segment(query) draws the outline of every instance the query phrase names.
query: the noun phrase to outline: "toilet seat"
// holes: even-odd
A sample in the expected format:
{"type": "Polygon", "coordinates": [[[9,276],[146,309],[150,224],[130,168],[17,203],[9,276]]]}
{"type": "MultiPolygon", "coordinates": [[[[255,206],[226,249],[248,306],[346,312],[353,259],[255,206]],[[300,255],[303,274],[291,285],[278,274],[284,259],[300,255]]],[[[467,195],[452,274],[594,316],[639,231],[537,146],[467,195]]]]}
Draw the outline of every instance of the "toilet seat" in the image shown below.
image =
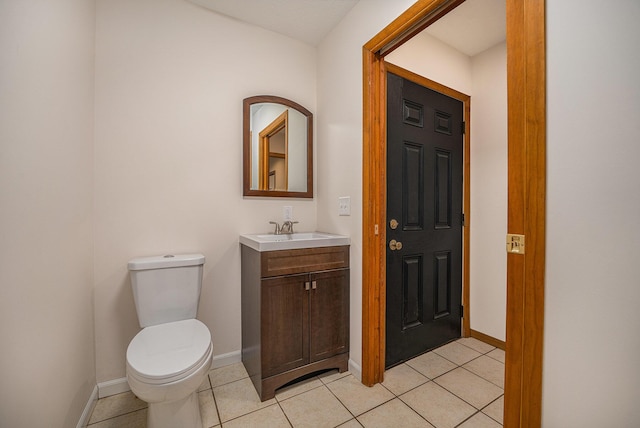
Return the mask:
{"type": "Polygon", "coordinates": [[[163,384],[177,381],[187,377],[199,369],[209,359],[212,352],[212,346],[210,333],[207,327],[201,322],[195,319],[184,320],[146,327],[135,336],[129,345],[126,358],[127,362],[128,374],[147,384],[163,384]]]}

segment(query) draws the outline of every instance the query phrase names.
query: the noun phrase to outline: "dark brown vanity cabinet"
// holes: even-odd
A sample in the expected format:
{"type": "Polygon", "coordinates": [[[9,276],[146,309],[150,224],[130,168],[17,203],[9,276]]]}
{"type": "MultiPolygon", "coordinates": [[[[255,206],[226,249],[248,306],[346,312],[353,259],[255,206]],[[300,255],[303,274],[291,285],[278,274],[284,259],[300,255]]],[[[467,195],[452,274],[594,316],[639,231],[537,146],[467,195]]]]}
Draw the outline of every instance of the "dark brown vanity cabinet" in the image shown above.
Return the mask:
{"type": "Polygon", "coordinates": [[[349,342],[349,246],[259,252],[242,245],[242,360],[263,402],[273,397],[276,389],[297,378],[319,370],[335,368],[342,372],[347,369],[349,342]]]}

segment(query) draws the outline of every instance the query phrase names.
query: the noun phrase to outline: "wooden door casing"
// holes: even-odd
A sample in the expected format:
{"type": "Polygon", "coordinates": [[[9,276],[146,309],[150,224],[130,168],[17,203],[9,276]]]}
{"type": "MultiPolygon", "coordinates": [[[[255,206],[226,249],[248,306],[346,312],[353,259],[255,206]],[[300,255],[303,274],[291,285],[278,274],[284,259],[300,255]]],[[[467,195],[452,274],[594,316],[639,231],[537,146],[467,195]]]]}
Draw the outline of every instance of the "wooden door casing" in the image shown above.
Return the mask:
{"type": "MultiPolygon", "coordinates": [[[[507,60],[509,139],[509,199],[508,232],[527,234],[527,253],[507,256],[507,328],[504,427],[526,426],[530,427],[541,426],[542,345],[543,339],[544,307],[546,141],[546,83],[545,0],[507,0],[507,60]]],[[[384,131],[386,124],[384,105],[384,56],[454,8],[465,0],[419,0],[363,46],[363,235],[362,382],[368,386],[383,381],[384,367],[380,356],[384,354],[384,280],[385,231],[376,228],[385,222],[385,206],[384,131]]]]}

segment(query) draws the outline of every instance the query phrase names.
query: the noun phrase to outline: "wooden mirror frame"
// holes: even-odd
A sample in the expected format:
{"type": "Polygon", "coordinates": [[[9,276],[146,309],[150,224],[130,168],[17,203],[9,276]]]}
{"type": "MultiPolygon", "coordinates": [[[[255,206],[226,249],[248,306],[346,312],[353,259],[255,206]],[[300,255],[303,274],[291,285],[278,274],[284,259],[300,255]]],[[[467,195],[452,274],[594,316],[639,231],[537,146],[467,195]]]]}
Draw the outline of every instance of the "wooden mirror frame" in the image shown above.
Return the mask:
{"type": "Polygon", "coordinates": [[[313,114],[308,110],[299,104],[285,98],[268,95],[260,95],[243,99],[243,196],[278,197],[313,198],[313,114]],[[306,169],[307,175],[305,192],[251,189],[251,105],[261,103],[270,103],[281,104],[297,111],[307,118],[307,162],[306,169]]]}

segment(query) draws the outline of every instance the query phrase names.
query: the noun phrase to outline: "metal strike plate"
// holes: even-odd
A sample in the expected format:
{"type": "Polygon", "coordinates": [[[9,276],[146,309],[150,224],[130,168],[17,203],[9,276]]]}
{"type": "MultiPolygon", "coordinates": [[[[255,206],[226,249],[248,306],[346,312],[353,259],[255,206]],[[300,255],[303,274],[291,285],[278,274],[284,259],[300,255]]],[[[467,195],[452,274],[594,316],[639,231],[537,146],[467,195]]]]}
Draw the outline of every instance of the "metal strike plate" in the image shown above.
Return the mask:
{"type": "Polygon", "coordinates": [[[507,234],[507,240],[506,244],[507,252],[515,254],[525,254],[525,236],[517,234],[507,234]]]}

